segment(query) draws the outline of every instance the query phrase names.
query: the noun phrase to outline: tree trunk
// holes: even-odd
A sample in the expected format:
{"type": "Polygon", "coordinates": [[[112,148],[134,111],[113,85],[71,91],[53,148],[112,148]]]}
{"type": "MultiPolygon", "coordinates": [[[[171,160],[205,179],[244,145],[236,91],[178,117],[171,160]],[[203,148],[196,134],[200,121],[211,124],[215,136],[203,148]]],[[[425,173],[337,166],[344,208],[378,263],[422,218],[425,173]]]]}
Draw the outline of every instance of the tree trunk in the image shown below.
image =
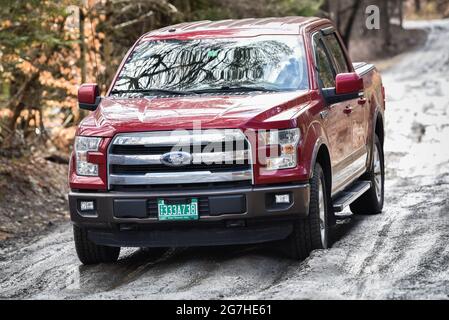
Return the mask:
{"type": "Polygon", "coordinates": [[[343,39],[344,42],[347,48],[349,48],[349,44],[353,27],[355,20],[355,19],[357,15],[362,1],[356,0],[355,0],[349,17],[342,35],[343,39]]]}
{"type": "Polygon", "coordinates": [[[34,82],[38,80],[39,76],[39,71],[30,77],[22,86],[18,91],[14,97],[10,100],[7,107],[13,110],[13,115],[9,121],[7,126],[10,132],[14,132],[17,120],[25,107],[25,103],[23,101],[24,97],[28,92],[32,86],[34,82]]]}
{"type": "MultiPolygon", "coordinates": [[[[112,40],[114,37],[113,16],[114,12],[113,3],[112,1],[107,1],[105,7],[105,27],[104,37],[102,41],[102,45],[100,49],[101,56],[103,61],[107,61],[109,65],[113,61],[114,57],[113,53],[114,49],[112,40]]],[[[110,83],[115,73],[115,69],[108,67],[110,68],[106,68],[101,79],[96,79],[96,82],[99,82],[99,84],[101,91],[106,90],[108,82],[110,83]]],[[[97,65],[96,70],[96,75],[98,72],[97,65]]],[[[94,50],[94,54],[96,54],[96,50],[94,50]]]]}
{"type": "Polygon", "coordinates": [[[80,63],[81,78],[81,82],[84,83],[86,82],[87,73],[86,64],[86,54],[85,31],[85,16],[83,8],[79,8],[79,32],[80,54],[80,59],[79,63],[80,63]]]}
{"type": "Polygon", "coordinates": [[[415,7],[415,12],[418,13],[421,11],[421,2],[420,0],[416,0],[414,1],[415,7]]]}
{"type": "Polygon", "coordinates": [[[381,3],[382,7],[380,8],[381,16],[381,28],[383,36],[384,42],[384,46],[388,48],[391,44],[391,39],[390,22],[389,1],[387,0],[382,0],[381,3]]]}
{"type": "Polygon", "coordinates": [[[324,11],[325,12],[330,14],[331,12],[330,7],[329,0],[324,0],[321,5],[320,10],[324,11]]]}
{"type": "Polygon", "coordinates": [[[336,7],[336,11],[335,20],[336,26],[339,31],[340,33],[341,31],[341,15],[340,10],[341,10],[340,6],[341,2],[340,1],[336,1],[335,3],[336,7]]]}
{"type": "Polygon", "coordinates": [[[174,2],[176,8],[183,14],[184,18],[184,20],[189,20],[191,19],[192,11],[190,0],[178,0],[174,2]]]}

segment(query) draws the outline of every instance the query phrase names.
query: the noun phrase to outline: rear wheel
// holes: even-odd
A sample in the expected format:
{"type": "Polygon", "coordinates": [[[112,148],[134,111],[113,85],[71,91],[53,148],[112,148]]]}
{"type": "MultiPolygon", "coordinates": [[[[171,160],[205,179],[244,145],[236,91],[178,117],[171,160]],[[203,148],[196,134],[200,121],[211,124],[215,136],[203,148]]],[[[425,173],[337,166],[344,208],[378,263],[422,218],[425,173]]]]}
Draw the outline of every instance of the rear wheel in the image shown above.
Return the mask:
{"type": "Polygon", "coordinates": [[[351,211],[355,214],[363,214],[368,215],[381,213],[383,208],[384,200],[384,160],[383,149],[379,139],[376,134],[373,149],[373,159],[371,169],[362,179],[367,180],[371,182],[371,188],[358,199],[351,204],[350,207],[351,211]]]}
{"type": "Polygon", "coordinates": [[[309,256],[310,252],[315,249],[324,249],[330,247],[329,224],[329,202],[324,173],[319,163],[317,163],[314,168],[313,176],[310,183],[310,196],[309,213],[307,218],[299,219],[295,222],[292,234],[286,239],[289,256],[295,259],[303,259],[309,256]]]}
{"type": "Polygon", "coordinates": [[[76,251],[80,261],[85,265],[103,263],[111,263],[116,262],[119,256],[120,252],[120,247],[113,247],[98,245],[91,241],[88,237],[87,230],[77,226],[73,226],[74,236],[76,251]]]}

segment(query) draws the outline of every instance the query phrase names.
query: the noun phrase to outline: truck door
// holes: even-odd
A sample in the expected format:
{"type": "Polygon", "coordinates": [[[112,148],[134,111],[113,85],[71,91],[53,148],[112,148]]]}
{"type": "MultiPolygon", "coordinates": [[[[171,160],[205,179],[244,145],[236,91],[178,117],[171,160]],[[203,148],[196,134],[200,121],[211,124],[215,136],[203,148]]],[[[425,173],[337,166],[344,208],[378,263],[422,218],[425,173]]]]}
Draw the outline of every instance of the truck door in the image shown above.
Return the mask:
{"type": "MultiPolygon", "coordinates": [[[[348,105],[347,101],[328,105],[321,111],[321,116],[328,135],[329,145],[331,155],[333,182],[332,189],[336,189],[343,185],[347,178],[348,174],[346,168],[352,149],[352,129],[350,121],[350,117],[345,110],[348,105]]],[[[336,73],[320,33],[315,33],[313,37],[313,42],[316,67],[320,89],[329,88],[335,88],[335,83],[336,73]]]]}
{"type": "MultiPolygon", "coordinates": [[[[356,98],[344,102],[346,106],[352,130],[352,137],[350,147],[351,149],[348,167],[350,167],[353,175],[357,175],[359,171],[365,169],[367,153],[366,144],[365,110],[365,106],[359,103],[360,98],[356,98]]],[[[334,69],[337,74],[353,72],[353,68],[350,64],[343,49],[340,41],[335,32],[330,32],[323,37],[324,43],[328,51],[334,69]]]]}

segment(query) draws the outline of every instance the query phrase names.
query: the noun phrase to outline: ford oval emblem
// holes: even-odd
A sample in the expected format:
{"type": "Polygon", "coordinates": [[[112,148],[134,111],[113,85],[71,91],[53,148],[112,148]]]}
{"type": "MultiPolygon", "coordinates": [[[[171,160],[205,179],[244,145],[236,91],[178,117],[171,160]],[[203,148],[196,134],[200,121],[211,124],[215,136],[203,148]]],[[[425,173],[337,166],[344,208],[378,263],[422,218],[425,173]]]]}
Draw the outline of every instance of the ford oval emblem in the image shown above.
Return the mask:
{"type": "Polygon", "coordinates": [[[168,166],[182,166],[190,164],[192,162],[192,158],[191,154],[186,152],[177,151],[175,152],[169,152],[162,155],[160,159],[162,163],[168,166]]]}

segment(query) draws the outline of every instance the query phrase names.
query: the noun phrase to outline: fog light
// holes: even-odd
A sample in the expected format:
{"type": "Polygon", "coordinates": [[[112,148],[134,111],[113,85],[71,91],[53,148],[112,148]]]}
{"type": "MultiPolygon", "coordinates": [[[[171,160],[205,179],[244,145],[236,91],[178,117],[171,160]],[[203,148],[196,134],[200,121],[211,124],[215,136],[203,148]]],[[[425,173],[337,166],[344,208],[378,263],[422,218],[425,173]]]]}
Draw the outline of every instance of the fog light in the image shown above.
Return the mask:
{"type": "Polygon", "coordinates": [[[275,203],[278,204],[289,204],[290,202],[290,195],[288,194],[279,194],[275,195],[275,203]]]}
{"type": "Polygon", "coordinates": [[[81,201],[80,204],[80,210],[83,211],[90,211],[94,210],[94,201],[81,201]]]}

